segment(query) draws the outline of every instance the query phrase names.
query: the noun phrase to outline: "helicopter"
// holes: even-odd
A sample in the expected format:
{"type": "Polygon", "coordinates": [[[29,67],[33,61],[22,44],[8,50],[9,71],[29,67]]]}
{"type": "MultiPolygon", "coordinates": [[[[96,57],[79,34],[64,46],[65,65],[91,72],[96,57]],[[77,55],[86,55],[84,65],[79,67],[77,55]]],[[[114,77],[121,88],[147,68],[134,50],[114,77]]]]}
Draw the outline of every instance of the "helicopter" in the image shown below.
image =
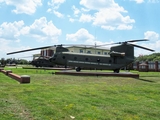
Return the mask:
{"type": "MultiPolygon", "coordinates": [[[[15,52],[7,53],[7,55],[23,52],[41,49],[52,48],[50,47],[55,47],[55,52],[51,58],[50,57],[49,61],[56,65],[62,65],[66,67],[69,66],[75,67],[77,72],[80,72],[82,68],[94,69],[107,70],[113,70],[114,73],[119,73],[120,69],[121,69],[134,62],[134,47],[136,47],[154,52],[154,50],[144,47],[138,45],[132,44],[133,42],[148,41],[148,39],[140,39],[138,40],[132,40],[121,42],[114,43],[108,44],[98,45],[95,47],[99,47],[109,45],[119,44],[120,45],[112,46],[110,49],[110,51],[108,55],[91,54],[83,53],[77,53],[71,52],[65,47],[62,46],[66,46],[62,44],[60,45],[49,46],[36,48],[25,50],[15,52]]],[[[91,48],[95,46],[91,46],[87,48],[91,48]]],[[[85,47],[84,50],[86,47],[85,45],[85,47]]]]}
{"type": "Polygon", "coordinates": [[[32,60],[30,63],[32,65],[36,67],[53,67],[54,65],[51,61],[50,63],[50,58],[51,57],[41,56],[37,58],[32,60]]]}

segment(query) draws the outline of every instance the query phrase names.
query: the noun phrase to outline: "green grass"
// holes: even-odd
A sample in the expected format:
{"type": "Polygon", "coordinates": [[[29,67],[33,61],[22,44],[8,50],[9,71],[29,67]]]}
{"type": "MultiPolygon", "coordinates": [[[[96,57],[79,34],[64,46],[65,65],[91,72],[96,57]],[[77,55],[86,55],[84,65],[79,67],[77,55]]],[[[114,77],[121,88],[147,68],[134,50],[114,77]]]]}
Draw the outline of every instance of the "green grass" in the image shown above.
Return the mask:
{"type": "Polygon", "coordinates": [[[53,70],[32,70],[17,68],[4,68],[7,69],[12,69],[13,73],[20,74],[27,74],[31,76],[31,84],[21,84],[14,80],[8,77],[1,73],[0,74],[0,116],[1,120],[56,120],[69,120],[73,119],[80,120],[158,120],[160,117],[160,82],[159,78],[160,76],[159,72],[142,72],[132,71],[132,72],[140,74],[140,79],[117,77],[100,77],[82,76],[56,75],[52,75],[53,70]]]}

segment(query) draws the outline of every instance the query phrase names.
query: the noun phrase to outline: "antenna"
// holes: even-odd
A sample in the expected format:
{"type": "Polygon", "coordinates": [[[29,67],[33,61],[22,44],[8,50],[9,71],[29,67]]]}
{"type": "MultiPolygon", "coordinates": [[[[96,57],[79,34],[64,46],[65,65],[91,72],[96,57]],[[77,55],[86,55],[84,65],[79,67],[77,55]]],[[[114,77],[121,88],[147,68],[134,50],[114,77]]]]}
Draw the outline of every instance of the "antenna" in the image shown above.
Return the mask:
{"type": "Polygon", "coordinates": [[[95,55],[96,53],[96,41],[95,43],[95,55]]]}

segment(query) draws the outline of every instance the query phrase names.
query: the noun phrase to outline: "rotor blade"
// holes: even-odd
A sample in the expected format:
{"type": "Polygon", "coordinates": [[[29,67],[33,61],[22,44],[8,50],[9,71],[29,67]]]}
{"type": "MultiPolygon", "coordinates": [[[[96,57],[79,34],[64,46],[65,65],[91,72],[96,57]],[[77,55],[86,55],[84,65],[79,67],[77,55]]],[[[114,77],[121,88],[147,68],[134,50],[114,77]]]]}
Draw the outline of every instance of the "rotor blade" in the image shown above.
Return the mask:
{"type": "Polygon", "coordinates": [[[23,50],[14,52],[7,53],[7,55],[19,53],[24,52],[36,50],[49,48],[53,47],[55,46],[47,46],[45,47],[41,47],[30,49],[23,50]]]}
{"type": "Polygon", "coordinates": [[[82,49],[90,49],[94,48],[94,49],[98,47],[110,45],[117,44],[119,43],[110,43],[112,44],[108,44],[98,45],[90,45],[90,47],[89,47],[84,46],[86,47],[82,49]]]}
{"type": "Polygon", "coordinates": [[[74,45],[76,44],[60,44],[58,45],[48,46],[35,48],[31,49],[29,49],[18,51],[7,53],[7,55],[19,53],[23,52],[32,51],[36,50],[49,48],[53,47],[62,46],[94,46],[92,45],[86,45],[82,44],[76,45],[78,44],[74,45]]]}
{"type": "Polygon", "coordinates": [[[130,40],[125,42],[135,42],[146,41],[150,41],[147,39],[141,39],[137,40],[130,40]]]}
{"type": "Polygon", "coordinates": [[[117,44],[121,44],[129,42],[135,42],[146,41],[150,41],[147,39],[140,39],[138,40],[131,40],[123,42],[118,42],[109,44],[97,45],[96,47],[104,46],[117,44]]]}
{"type": "Polygon", "coordinates": [[[116,43],[105,44],[99,45],[94,45],[91,47],[98,47],[111,45],[117,44],[121,44],[118,42],[116,43]]]}
{"type": "Polygon", "coordinates": [[[140,48],[154,52],[156,50],[154,50],[144,47],[138,45],[132,44],[128,44],[133,46],[136,47],[140,48]]]}
{"type": "MultiPolygon", "coordinates": [[[[108,45],[121,44],[129,42],[135,42],[146,41],[150,41],[147,39],[141,39],[137,40],[131,40],[123,42],[119,42],[107,44],[100,45],[96,45],[96,47],[107,46],[108,45]]],[[[93,48],[95,46],[94,44],[93,48]]]]}
{"type": "Polygon", "coordinates": [[[75,47],[73,46],[78,47],[83,47],[81,46],[85,47],[90,46],[94,46],[92,45],[79,44],[60,44],[63,46],[70,46],[75,47]]]}

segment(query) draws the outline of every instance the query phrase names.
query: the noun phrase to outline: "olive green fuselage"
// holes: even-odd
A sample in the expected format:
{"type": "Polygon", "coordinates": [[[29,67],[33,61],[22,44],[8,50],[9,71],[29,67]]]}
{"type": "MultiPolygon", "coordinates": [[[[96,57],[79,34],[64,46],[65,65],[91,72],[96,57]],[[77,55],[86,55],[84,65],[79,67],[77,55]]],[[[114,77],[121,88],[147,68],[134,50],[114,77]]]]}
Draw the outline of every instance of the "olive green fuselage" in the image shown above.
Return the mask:
{"type": "Polygon", "coordinates": [[[129,64],[133,62],[134,60],[134,50],[133,46],[125,45],[118,45],[120,46],[111,47],[110,54],[108,55],[89,54],[83,53],[78,53],[70,52],[65,49],[65,52],[56,52],[52,58],[52,62],[59,65],[70,66],[83,68],[94,69],[103,69],[114,70],[118,70],[125,67],[129,64]],[[123,54],[121,56],[121,53],[125,53],[123,54]]]}

